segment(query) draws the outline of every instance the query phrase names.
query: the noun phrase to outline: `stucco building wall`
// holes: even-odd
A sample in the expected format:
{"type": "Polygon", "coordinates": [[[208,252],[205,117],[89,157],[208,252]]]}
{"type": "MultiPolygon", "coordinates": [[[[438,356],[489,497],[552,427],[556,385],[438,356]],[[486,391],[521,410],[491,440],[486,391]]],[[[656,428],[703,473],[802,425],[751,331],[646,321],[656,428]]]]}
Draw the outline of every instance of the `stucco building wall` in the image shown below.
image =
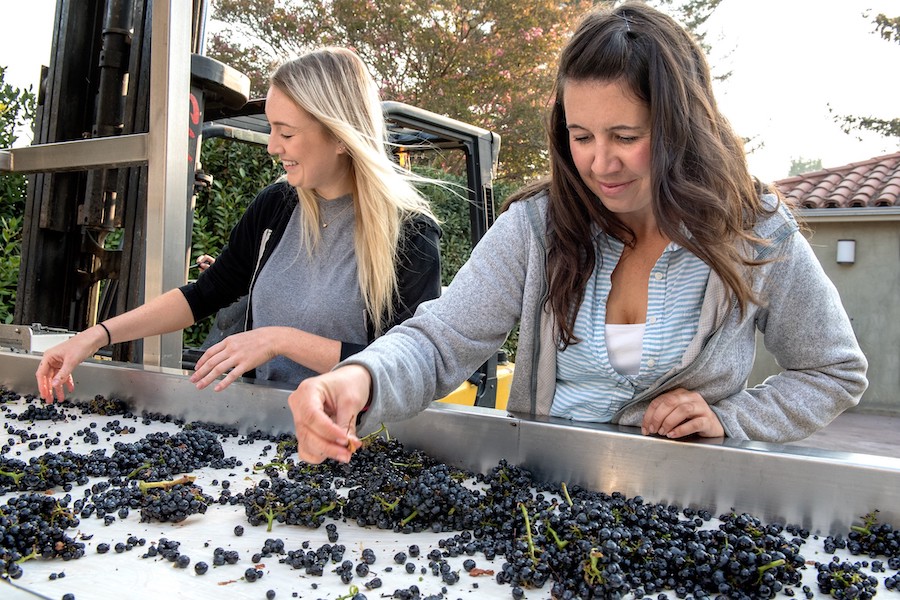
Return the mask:
{"type": "MultiPolygon", "coordinates": [[[[879,219],[841,220],[831,217],[806,217],[807,236],[825,271],[837,287],[861,346],[869,362],[869,387],[856,410],[900,415],[900,215],[889,214],[879,219]],[[838,264],[836,260],[838,240],[851,239],[856,241],[855,260],[854,264],[838,264]]],[[[757,359],[749,383],[755,384],[780,370],[773,358],[765,349],[760,334],[757,345],[757,359]]],[[[848,209],[828,209],[829,212],[840,213],[848,209]]],[[[814,304],[808,309],[816,310],[814,304]]]]}

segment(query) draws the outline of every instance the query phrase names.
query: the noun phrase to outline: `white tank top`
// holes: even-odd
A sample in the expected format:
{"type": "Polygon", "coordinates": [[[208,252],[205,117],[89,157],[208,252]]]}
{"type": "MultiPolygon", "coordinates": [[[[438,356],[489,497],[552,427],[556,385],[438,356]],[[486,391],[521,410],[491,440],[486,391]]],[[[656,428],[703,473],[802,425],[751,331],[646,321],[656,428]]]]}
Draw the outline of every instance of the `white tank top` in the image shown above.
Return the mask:
{"type": "Polygon", "coordinates": [[[641,361],[643,339],[646,323],[637,324],[605,324],[605,337],[608,357],[611,365],[620,374],[628,376],[636,376],[639,372],[641,361]]]}

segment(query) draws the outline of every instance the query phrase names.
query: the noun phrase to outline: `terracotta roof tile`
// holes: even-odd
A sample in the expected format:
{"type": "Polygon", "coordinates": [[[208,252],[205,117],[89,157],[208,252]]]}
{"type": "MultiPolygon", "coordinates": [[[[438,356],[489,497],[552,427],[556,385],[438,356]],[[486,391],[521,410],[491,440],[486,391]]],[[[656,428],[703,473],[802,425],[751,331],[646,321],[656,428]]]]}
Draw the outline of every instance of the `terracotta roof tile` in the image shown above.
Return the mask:
{"type": "Polygon", "coordinates": [[[789,201],[803,208],[842,208],[875,206],[882,207],[900,206],[900,152],[834,168],[828,168],[776,181],[775,184],[789,201]]]}

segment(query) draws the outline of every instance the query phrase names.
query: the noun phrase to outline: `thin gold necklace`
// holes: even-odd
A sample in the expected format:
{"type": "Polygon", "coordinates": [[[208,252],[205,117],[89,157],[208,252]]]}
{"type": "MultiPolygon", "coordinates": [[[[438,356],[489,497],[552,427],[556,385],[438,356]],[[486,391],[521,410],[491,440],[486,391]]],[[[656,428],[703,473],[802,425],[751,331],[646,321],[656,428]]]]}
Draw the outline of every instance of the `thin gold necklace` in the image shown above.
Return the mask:
{"type": "Polygon", "coordinates": [[[323,217],[321,225],[323,229],[327,228],[329,224],[334,222],[337,218],[347,211],[347,209],[353,205],[352,198],[350,203],[336,215],[331,219],[330,223],[325,221],[323,217]]]}

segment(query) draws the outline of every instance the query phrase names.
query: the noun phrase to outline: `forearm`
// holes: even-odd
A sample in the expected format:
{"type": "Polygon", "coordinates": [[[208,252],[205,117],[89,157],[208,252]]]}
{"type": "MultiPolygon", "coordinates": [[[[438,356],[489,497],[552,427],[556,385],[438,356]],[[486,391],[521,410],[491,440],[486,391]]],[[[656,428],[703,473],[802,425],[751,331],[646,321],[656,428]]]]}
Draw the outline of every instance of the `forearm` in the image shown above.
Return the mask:
{"type": "Polygon", "coordinates": [[[340,360],[341,342],[289,327],[267,327],[272,333],[274,355],[280,355],[319,373],[325,373],[333,369],[340,360]]]}
{"type": "MultiPolygon", "coordinates": [[[[768,308],[756,322],[763,335],[765,345],[783,371],[747,391],[748,397],[738,396],[728,403],[758,407],[771,419],[770,428],[777,428],[778,419],[786,419],[793,427],[793,431],[781,438],[790,440],[805,437],[829,423],[837,414],[857,404],[867,386],[867,361],[859,346],[851,323],[834,285],[826,275],[805,239],[799,234],[794,234],[789,252],[781,260],[771,265],[768,308]]],[[[751,438],[757,436],[756,423],[739,423],[751,438]]]]}
{"type": "Polygon", "coordinates": [[[177,330],[193,323],[193,316],[185,298],[179,290],[173,290],[140,307],[91,327],[45,351],[35,376],[41,396],[46,402],[65,399],[65,390],[74,391],[72,372],[81,362],[97,352],[101,348],[112,343],[118,343],[177,330]]]}
{"type": "MultiPolygon", "coordinates": [[[[177,331],[194,324],[194,316],[182,292],[176,289],[165,293],[130,311],[103,321],[112,343],[119,343],[177,331]]],[[[102,335],[103,339],[98,348],[106,344],[106,333],[98,326],[85,331],[94,336],[102,335]]]]}

